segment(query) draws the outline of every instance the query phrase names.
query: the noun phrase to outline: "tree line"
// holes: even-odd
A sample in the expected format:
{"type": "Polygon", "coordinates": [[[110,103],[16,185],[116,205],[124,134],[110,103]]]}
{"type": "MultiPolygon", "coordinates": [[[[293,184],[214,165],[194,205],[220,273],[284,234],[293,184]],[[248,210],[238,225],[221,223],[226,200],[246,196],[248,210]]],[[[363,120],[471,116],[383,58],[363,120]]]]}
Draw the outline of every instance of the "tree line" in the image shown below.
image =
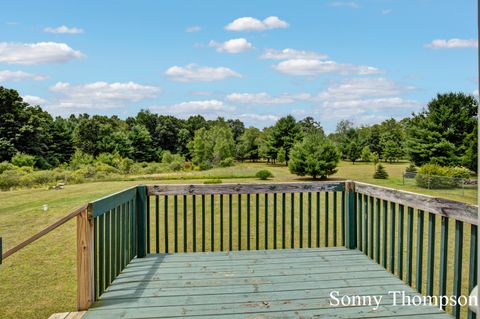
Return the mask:
{"type": "Polygon", "coordinates": [[[377,124],[355,127],[351,122],[344,120],[339,122],[334,133],[326,135],[319,122],[310,116],[298,121],[291,115],[280,118],[274,125],[261,129],[246,126],[241,120],[218,118],[210,121],[199,115],[183,119],[142,110],[136,116],[121,119],[117,116],[90,115],[84,114],[65,117],[53,117],[39,106],[32,106],[24,101],[16,90],[0,87],[0,161],[11,161],[17,154],[27,154],[33,157],[35,168],[46,169],[56,167],[64,163],[70,163],[76,153],[86,154],[95,157],[105,153],[110,153],[139,162],[159,162],[165,154],[176,154],[201,169],[206,169],[216,166],[230,166],[236,161],[256,161],[261,159],[273,163],[289,165],[291,171],[303,175],[323,177],[333,174],[339,159],[348,160],[352,162],[377,160],[392,161],[408,159],[418,166],[429,162],[447,166],[463,166],[477,172],[477,115],[478,101],[473,96],[460,93],[439,94],[420,112],[399,121],[392,118],[377,124]]]}

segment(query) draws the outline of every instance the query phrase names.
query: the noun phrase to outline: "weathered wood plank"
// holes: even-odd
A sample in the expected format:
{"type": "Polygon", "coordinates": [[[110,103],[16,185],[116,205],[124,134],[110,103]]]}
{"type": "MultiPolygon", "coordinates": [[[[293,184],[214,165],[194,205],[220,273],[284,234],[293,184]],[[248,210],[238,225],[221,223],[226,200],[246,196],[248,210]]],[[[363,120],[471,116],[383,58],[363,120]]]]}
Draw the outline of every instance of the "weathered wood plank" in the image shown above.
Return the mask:
{"type": "Polygon", "coordinates": [[[137,191],[137,186],[132,187],[116,193],[108,195],[92,202],[90,204],[92,208],[91,212],[94,218],[105,213],[105,212],[116,208],[119,204],[128,202],[129,201],[136,197],[137,191]]]}
{"type": "Polygon", "coordinates": [[[428,212],[451,218],[471,224],[476,225],[478,224],[478,206],[446,199],[440,198],[389,188],[363,183],[355,182],[355,187],[357,192],[363,194],[376,197],[381,199],[411,207],[428,212]]]}
{"type": "Polygon", "coordinates": [[[84,310],[88,309],[95,299],[94,266],[94,239],[93,218],[89,217],[88,209],[84,209],[77,217],[77,306],[78,310],[84,310]]]}
{"type": "Polygon", "coordinates": [[[218,185],[210,184],[177,184],[149,185],[147,186],[149,195],[196,195],[219,194],[252,194],[275,193],[309,192],[343,191],[344,182],[332,182],[293,183],[282,183],[260,184],[222,184],[218,185]]]}

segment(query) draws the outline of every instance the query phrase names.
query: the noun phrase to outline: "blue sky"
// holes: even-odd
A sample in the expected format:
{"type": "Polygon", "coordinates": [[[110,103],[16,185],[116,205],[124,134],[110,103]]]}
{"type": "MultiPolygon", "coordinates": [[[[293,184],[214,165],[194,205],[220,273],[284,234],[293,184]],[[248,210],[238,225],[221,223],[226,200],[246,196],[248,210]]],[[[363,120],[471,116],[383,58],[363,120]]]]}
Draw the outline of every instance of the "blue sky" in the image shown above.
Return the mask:
{"type": "Polygon", "coordinates": [[[270,125],[283,115],[292,114],[299,119],[309,115],[320,121],[327,131],[333,131],[339,119],[350,119],[357,125],[374,123],[390,117],[401,118],[419,110],[439,92],[458,91],[478,95],[477,62],[476,1],[402,0],[302,1],[191,1],[10,1],[3,4],[0,13],[0,85],[16,89],[31,103],[40,105],[55,115],[67,115],[71,113],[116,114],[124,118],[146,108],[159,113],[185,117],[194,114],[201,114],[208,118],[219,116],[242,119],[247,125],[262,127],[270,125]]]}

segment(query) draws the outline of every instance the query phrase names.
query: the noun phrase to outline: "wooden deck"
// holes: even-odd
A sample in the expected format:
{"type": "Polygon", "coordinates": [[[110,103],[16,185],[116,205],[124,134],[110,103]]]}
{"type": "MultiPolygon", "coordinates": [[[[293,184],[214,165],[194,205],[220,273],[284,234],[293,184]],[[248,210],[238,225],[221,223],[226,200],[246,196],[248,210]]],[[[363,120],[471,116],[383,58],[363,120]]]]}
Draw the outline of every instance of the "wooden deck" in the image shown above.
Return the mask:
{"type": "Polygon", "coordinates": [[[91,319],[126,318],[160,318],[181,317],[210,318],[215,317],[238,318],[306,318],[310,317],[333,318],[452,318],[434,307],[428,306],[392,306],[393,298],[388,295],[388,291],[405,291],[407,295],[418,295],[415,291],[357,250],[348,250],[344,248],[319,248],[317,249],[301,249],[205,253],[161,254],[150,255],[142,259],[134,259],[86,314],[85,318],[91,319]],[[334,290],[339,291],[341,295],[379,295],[383,296],[379,309],[375,310],[370,306],[331,307],[330,292],[334,290]]]}

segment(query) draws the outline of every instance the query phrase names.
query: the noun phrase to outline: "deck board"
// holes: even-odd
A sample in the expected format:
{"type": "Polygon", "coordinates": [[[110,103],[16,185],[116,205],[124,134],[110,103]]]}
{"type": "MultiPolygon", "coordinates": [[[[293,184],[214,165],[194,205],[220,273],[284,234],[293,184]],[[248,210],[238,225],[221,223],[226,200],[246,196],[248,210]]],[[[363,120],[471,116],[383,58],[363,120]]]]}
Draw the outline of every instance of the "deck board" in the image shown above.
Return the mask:
{"type": "Polygon", "coordinates": [[[418,295],[415,291],[359,251],[342,248],[316,248],[314,249],[299,249],[205,253],[167,254],[150,255],[142,259],[136,259],[117,277],[113,283],[85,315],[85,319],[114,318],[230,318],[309,318],[313,317],[332,318],[452,318],[434,306],[408,306],[392,305],[393,299],[388,291],[404,291],[408,296],[418,295]],[[375,311],[372,306],[364,306],[332,307],[330,295],[331,290],[339,291],[340,295],[371,295],[382,296],[382,303],[375,311]]]}

